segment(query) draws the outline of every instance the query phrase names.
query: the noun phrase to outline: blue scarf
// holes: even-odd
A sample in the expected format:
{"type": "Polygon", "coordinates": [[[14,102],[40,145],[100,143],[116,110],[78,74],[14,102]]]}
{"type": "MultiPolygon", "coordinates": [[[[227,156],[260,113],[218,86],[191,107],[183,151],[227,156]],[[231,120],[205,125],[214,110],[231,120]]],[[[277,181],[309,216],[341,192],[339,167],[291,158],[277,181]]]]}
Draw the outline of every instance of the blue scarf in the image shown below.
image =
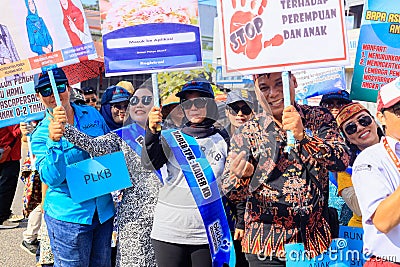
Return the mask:
{"type": "Polygon", "coordinates": [[[213,263],[213,267],[231,266],[235,266],[235,252],[229,226],[220,194],[218,185],[215,176],[211,167],[195,138],[175,129],[161,131],[163,136],[167,142],[180,166],[189,186],[202,218],[206,231],[213,263]]]}

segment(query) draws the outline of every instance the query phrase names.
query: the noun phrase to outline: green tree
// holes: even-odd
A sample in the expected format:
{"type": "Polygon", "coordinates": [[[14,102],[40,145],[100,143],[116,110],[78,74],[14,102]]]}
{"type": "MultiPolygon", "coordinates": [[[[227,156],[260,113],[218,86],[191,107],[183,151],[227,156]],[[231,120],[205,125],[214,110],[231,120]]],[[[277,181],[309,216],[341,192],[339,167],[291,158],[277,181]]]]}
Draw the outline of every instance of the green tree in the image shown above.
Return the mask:
{"type": "Polygon", "coordinates": [[[217,92],[219,89],[213,84],[213,80],[215,72],[215,68],[209,63],[205,63],[203,68],[184,71],[180,71],[162,72],[158,74],[158,85],[161,99],[164,99],[170,95],[175,94],[179,91],[183,84],[187,82],[196,78],[203,78],[209,81],[212,85],[214,92],[217,92]]]}

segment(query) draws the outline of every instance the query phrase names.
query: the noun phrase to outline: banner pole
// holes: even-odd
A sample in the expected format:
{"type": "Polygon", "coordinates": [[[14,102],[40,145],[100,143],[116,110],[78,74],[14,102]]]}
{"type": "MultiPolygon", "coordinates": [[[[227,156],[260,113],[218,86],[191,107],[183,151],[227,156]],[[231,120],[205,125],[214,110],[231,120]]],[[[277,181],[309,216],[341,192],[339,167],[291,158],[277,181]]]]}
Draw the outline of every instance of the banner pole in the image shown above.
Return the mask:
{"type": "MultiPolygon", "coordinates": [[[[285,108],[291,105],[290,87],[289,76],[289,72],[287,71],[283,71],[282,74],[283,91],[284,95],[284,104],[285,108]]],[[[288,153],[289,153],[292,147],[294,147],[295,141],[294,135],[293,135],[292,131],[287,131],[287,144],[284,151],[288,153]]]]}

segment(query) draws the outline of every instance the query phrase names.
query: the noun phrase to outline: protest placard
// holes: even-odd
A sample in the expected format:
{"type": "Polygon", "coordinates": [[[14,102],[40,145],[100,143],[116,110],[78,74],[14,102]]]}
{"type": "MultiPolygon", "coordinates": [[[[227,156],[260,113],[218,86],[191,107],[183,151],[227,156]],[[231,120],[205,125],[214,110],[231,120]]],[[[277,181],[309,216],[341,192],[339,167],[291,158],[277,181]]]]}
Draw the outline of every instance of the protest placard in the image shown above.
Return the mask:
{"type": "Polygon", "coordinates": [[[200,31],[198,19],[198,3],[194,0],[183,1],[165,0],[153,1],[136,0],[132,1],[103,1],[100,6],[102,17],[102,29],[106,76],[110,76],[139,73],[159,72],[168,69],[168,71],[200,67],[202,66],[200,31]]]}
{"type": "Polygon", "coordinates": [[[399,41],[400,27],[400,7],[397,2],[380,0],[365,0],[363,17],[358,44],[351,89],[350,98],[365,101],[376,102],[377,94],[380,88],[391,81],[400,76],[400,45],[399,41]]]}
{"type": "Polygon", "coordinates": [[[97,58],[97,54],[93,43],[80,0],[62,0],[58,1],[48,0],[28,0],[22,1],[2,0],[2,7],[0,10],[0,78],[6,77],[5,80],[11,80],[20,78],[25,75],[29,75],[40,72],[41,70],[68,65],[84,60],[97,58]]]}
{"type": "Polygon", "coordinates": [[[313,0],[299,1],[293,0],[271,1],[229,1],[217,0],[219,19],[221,42],[223,49],[222,57],[225,73],[236,72],[247,74],[334,66],[343,66],[348,64],[348,57],[343,0],[313,0]]]}

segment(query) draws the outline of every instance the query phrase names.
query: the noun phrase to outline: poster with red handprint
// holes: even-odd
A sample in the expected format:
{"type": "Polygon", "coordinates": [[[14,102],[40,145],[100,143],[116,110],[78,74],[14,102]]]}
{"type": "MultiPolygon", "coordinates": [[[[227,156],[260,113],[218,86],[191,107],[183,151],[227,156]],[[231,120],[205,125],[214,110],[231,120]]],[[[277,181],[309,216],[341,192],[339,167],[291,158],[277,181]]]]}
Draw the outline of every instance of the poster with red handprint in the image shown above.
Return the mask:
{"type": "Polygon", "coordinates": [[[222,49],[222,59],[225,67],[224,74],[229,75],[239,72],[243,74],[251,74],[267,72],[337,66],[344,66],[349,64],[349,57],[348,53],[343,0],[278,0],[217,0],[220,34],[222,49]]]}

